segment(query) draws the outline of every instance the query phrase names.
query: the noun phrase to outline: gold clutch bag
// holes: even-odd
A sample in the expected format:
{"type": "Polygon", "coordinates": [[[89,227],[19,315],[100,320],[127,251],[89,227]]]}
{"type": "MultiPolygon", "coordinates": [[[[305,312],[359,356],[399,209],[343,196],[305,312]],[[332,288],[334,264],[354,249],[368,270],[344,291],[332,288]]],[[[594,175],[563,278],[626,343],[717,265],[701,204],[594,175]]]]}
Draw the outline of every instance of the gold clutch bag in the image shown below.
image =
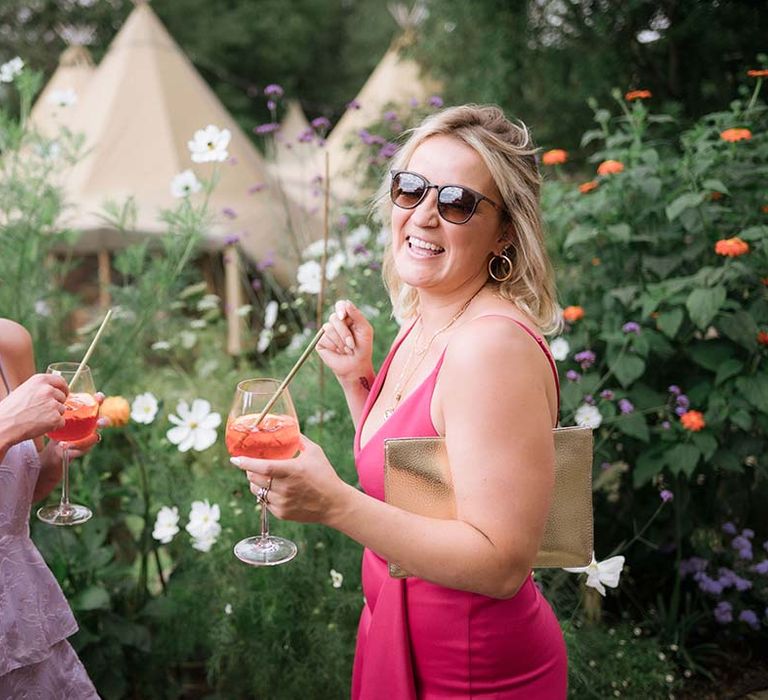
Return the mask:
{"type": "MultiPolygon", "coordinates": [[[[592,561],[593,546],[592,479],[593,444],[592,428],[575,427],[553,428],[555,451],[555,482],[551,506],[539,551],[533,565],[536,568],[554,568],[586,566],[592,561]]],[[[391,438],[384,441],[385,463],[385,499],[387,503],[423,516],[444,519],[456,519],[455,497],[444,437],[418,437],[413,438],[391,438]]],[[[401,578],[408,576],[397,564],[389,563],[390,576],[401,578]]]]}

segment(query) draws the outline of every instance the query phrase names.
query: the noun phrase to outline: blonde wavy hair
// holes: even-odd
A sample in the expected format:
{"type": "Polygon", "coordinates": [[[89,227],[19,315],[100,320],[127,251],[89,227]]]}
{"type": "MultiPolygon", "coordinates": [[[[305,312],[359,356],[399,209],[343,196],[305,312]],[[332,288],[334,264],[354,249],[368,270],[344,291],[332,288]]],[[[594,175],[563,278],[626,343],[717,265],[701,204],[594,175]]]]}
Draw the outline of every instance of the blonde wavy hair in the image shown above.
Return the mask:
{"type": "MultiPolygon", "coordinates": [[[[443,110],[427,118],[418,126],[408,132],[409,136],[391,162],[391,170],[406,169],[415,150],[428,138],[438,135],[447,135],[458,139],[476,151],[488,169],[502,197],[505,209],[504,223],[511,231],[512,239],[503,252],[512,260],[512,274],[506,282],[498,282],[489,276],[488,284],[496,286],[499,295],[515,304],[533,319],[540,329],[547,335],[559,332],[562,326],[562,312],[557,302],[553,268],[546,250],[540,210],[540,195],[541,181],[535,155],[537,151],[527,127],[522,122],[512,123],[497,106],[468,104],[443,110]]],[[[413,317],[418,311],[417,291],[402,281],[396,272],[390,243],[384,254],[383,278],[391,299],[395,316],[403,319],[413,317]]],[[[385,222],[391,217],[392,204],[389,197],[390,177],[389,172],[376,193],[374,204],[385,222]]]]}

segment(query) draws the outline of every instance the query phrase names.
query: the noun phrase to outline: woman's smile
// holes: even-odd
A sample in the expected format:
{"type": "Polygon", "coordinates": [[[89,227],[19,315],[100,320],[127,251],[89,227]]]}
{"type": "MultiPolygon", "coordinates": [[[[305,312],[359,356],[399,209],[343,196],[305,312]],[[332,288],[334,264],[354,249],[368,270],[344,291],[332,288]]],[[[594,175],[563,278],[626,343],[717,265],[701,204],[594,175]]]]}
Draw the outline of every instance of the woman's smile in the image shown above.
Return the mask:
{"type": "Polygon", "coordinates": [[[437,257],[445,252],[444,248],[436,244],[412,235],[406,237],[409,251],[413,257],[423,258],[428,257],[437,257]]]}

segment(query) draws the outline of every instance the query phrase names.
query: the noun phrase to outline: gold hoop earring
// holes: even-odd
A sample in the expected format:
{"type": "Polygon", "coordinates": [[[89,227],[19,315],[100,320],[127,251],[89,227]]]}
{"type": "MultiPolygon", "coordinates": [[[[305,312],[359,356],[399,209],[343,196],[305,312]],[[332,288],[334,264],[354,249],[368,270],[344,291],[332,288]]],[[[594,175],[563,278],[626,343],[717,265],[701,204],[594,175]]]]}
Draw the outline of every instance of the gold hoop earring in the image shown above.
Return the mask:
{"type": "Polygon", "coordinates": [[[488,271],[491,278],[498,282],[502,283],[507,281],[513,276],[513,264],[511,259],[505,254],[503,253],[499,255],[495,255],[489,259],[488,266],[488,271]],[[506,268],[506,272],[498,275],[493,269],[499,267],[506,268]]]}

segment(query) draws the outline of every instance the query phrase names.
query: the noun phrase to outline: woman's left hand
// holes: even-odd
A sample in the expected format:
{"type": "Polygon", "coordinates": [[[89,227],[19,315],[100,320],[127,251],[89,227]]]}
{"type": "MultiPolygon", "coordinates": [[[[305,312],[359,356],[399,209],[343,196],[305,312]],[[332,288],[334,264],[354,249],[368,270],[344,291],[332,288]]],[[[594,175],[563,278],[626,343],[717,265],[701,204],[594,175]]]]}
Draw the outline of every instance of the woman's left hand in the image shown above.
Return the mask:
{"type": "Polygon", "coordinates": [[[320,446],[302,435],[302,450],[300,455],[294,459],[268,460],[243,457],[232,458],[231,463],[246,472],[252,494],[257,495],[260,488],[269,486],[267,504],[270,512],[279,518],[300,522],[325,522],[339,504],[348,485],[339,478],[320,446]]]}

